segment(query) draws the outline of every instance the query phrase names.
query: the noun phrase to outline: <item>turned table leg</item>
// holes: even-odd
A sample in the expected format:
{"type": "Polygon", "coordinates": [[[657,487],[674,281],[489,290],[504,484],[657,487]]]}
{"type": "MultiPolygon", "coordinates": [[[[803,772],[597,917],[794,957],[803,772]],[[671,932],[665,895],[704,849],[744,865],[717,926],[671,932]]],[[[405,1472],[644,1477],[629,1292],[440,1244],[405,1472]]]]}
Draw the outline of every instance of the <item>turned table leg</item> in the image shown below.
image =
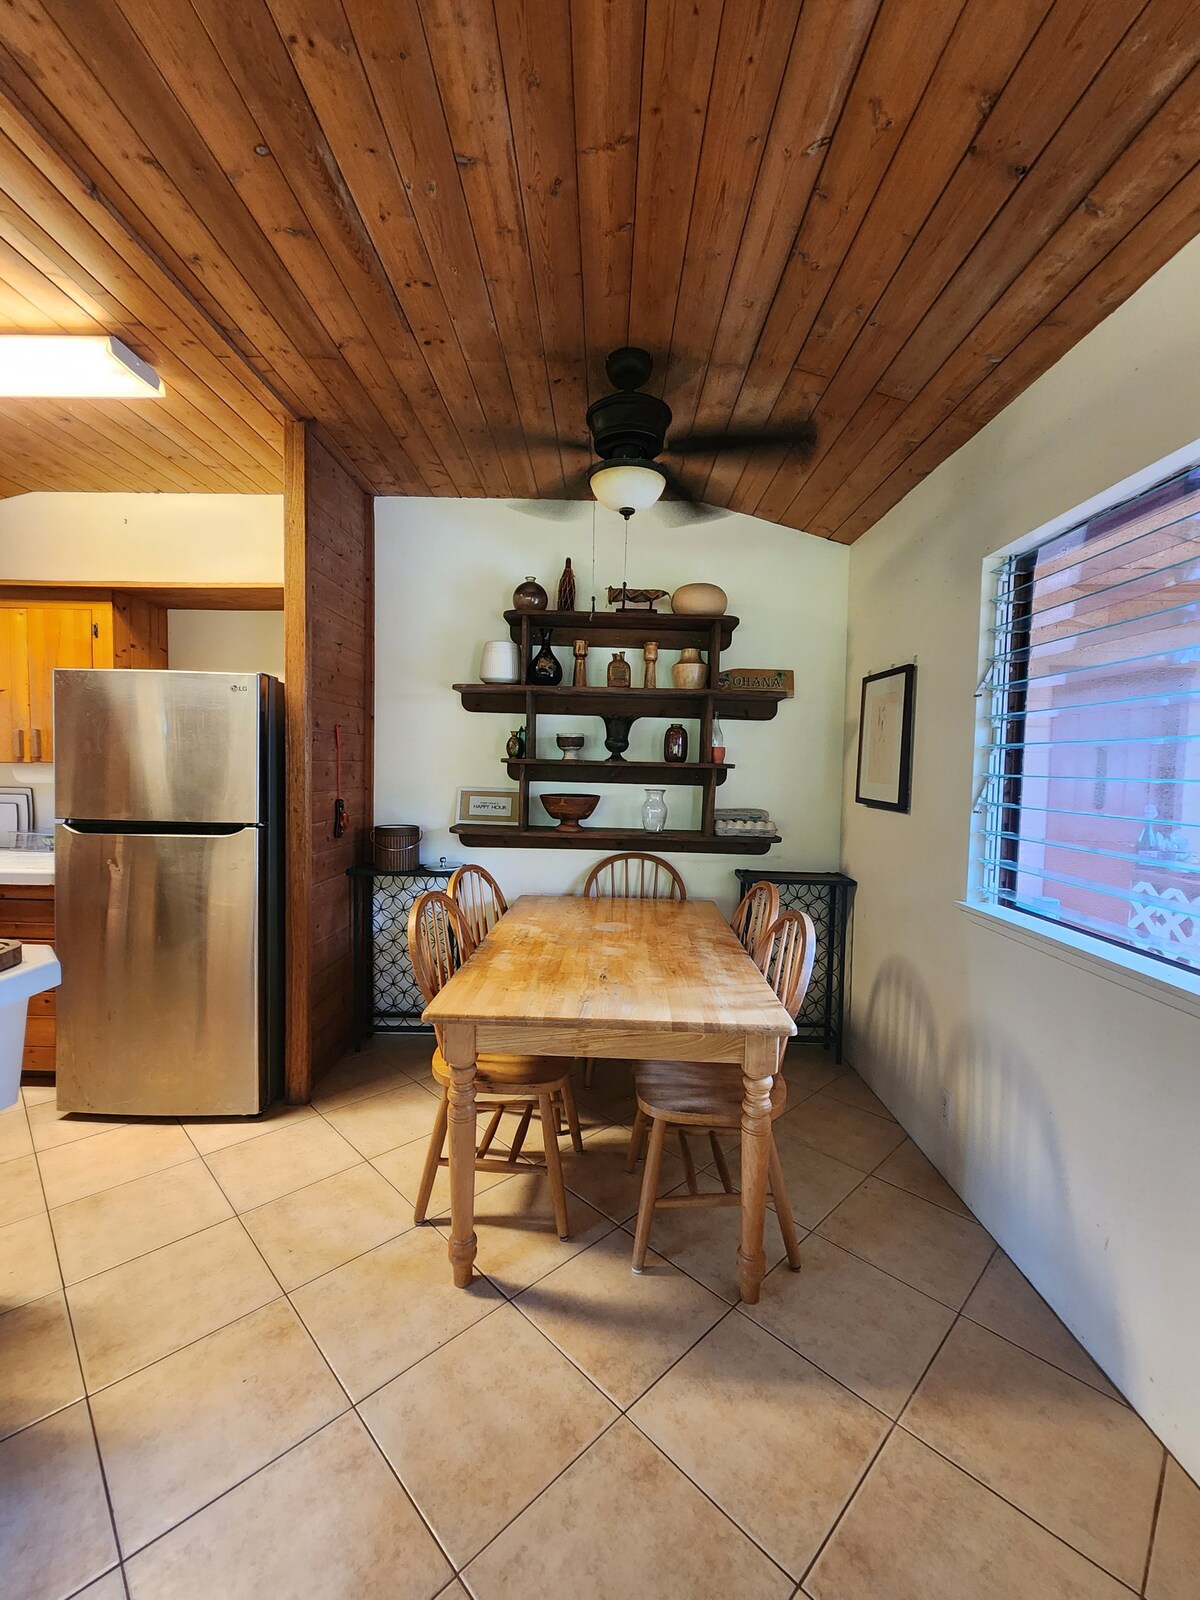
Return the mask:
{"type": "Polygon", "coordinates": [[[477,1243],[474,1225],[476,1108],[475,1091],[476,1061],[476,1038],[474,1025],[448,1022],[443,1029],[443,1053],[450,1071],[448,1095],[448,1136],[451,1195],[451,1229],[448,1253],[457,1287],[466,1288],[472,1280],[477,1243]]]}
{"type": "Polygon", "coordinates": [[[741,1138],[741,1240],[737,1258],[739,1291],[742,1301],[748,1304],[757,1304],[766,1265],[763,1241],[771,1143],[770,1111],[772,1083],[778,1060],[778,1043],[773,1035],[748,1035],[745,1041],[741,1138]]]}

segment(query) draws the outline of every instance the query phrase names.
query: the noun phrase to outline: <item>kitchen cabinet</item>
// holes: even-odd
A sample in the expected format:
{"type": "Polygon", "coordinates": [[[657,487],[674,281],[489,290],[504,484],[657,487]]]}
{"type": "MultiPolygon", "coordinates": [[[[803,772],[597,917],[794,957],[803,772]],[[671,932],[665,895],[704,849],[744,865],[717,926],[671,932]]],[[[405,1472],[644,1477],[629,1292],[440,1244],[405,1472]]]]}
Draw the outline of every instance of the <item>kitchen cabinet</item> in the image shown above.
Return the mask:
{"type": "Polygon", "coordinates": [[[20,605],[0,602],[0,758],[18,763],[50,763],[53,759],[53,675],[55,668],[113,667],[113,608],[111,602],[83,601],[20,605]]]}
{"type": "MultiPolygon", "coordinates": [[[[54,886],[50,884],[0,884],[0,937],[17,939],[26,944],[53,944],[55,931],[54,912],[54,886]]],[[[28,1006],[22,1072],[54,1073],[55,1068],[56,1042],[55,990],[50,990],[31,997],[28,1006]]]]}

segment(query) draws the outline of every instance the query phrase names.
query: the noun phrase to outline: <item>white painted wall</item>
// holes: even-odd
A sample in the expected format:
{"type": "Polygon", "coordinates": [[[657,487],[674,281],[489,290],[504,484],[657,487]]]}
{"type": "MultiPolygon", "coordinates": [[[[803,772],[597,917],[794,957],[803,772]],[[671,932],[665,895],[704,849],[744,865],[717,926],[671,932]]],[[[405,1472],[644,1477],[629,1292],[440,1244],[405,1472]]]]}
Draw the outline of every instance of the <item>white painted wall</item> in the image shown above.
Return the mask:
{"type": "MultiPolygon", "coordinates": [[[[478,858],[498,878],[507,893],[576,891],[600,852],[531,850],[466,851],[449,832],[458,786],[510,787],[502,762],[507,734],[521,719],[466,713],[450,684],[478,679],[481,644],[508,635],[501,616],[523,576],[534,573],[553,597],[566,555],[573,558],[581,605],[591,596],[592,510],[576,503],[384,498],[376,501],[376,818],[379,823],[418,822],[426,831],[423,860],[478,858]]],[[[838,858],[847,552],[836,546],[737,514],[688,528],[669,525],[669,513],[656,510],[634,518],[629,537],[629,583],[672,590],[688,581],[711,580],[727,589],[731,611],[742,619],[725,664],[792,667],[798,691],[770,723],[725,722],[729,760],[737,767],[719,791],[720,804],[766,806],[785,841],[765,856],[679,855],[675,859],[692,893],[733,904],[735,867],[758,865],[832,867],[838,858]]],[[[602,509],[597,512],[596,594],[622,581],[624,532],[619,517],[602,509]]],[[[604,757],[604,728],[598,718],[541,719],[541,754],[556,757],[555,732],[586,732],[588,755],[604,757]]],[[[604,787],[595,822],[640,827],[641,787],[604,787]]],[[[665,721],[635,723],[630,757],[660,758],[665,721]]],[[[668,789],[669,826],[694,826],[697,790],[668,789]]],[[[594,651],[589,663],[592,683],[602,683],[608,652],[594,651]]],[[[667,683],[673,654],[663,650],[658,681],[667,683]]],[[[642,659],[629,652],[636,685],[641,681],[642,659]]],[[[568,682],[572,658],[560,650],[568,682]]],[[[694,754],[697,725],[689,726],[694,754]]]]}
{"type": "Polygon", "coordinates": [[[283,496],[253,495],[47,492],[22,495],[0,500],[0,576],[1,580],[76,583],[281,583],[283,578],[283,496]]]}
{"type": "Polygon", "coordinates": [[[282,678],[284,671],[284,620],[282,612],[221,610],[172,610],[168,611],[168,657],[171,670],[266,673],[282,678]]]}
{"type": "Polygon", "coordinates": [[[983,557],[1200,435],[1200,246],[1199,241],[1184,251],[852,547],[847,707],[848,792],[843,829],[845,867],[859,882],[855,919],[850,1056],[866,1078],[1188,1470],[1200,1474],[1200,1023],[1181,1011],[1000,933],[955,908],[966,886],[983,557]],[[907,817],[856,806],[852,799],[860,680],[863,675],[914,658],[918,663],[913,804],[907,817]],[[951,1125],[940,1124],[941,1088],[954,1096],[951,1125]]]}

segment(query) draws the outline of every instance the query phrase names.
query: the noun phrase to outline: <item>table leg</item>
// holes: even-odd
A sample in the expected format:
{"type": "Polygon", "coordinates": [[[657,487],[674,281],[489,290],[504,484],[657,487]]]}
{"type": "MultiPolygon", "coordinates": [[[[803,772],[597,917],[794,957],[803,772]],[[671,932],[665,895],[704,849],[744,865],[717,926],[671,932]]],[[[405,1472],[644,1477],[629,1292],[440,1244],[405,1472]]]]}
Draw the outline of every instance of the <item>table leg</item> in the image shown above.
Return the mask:
{"type": "Polygon", "coordinates": [[[476,1109],[475,1088],[476,1066],[476,1033],[473,1025],[460,1023],[448,1024],[443,1027],[443,1053],[450,1071],[448,1098],[449,1167],[451,1190],[451,1229],[448,1253],[457,1287],[464,1288],[470,1285],[477,1248],[474,1215],[476,1109]]]}
{"type": "Polygon", "coordinates": [[[778,1060],[778,1041],[771,1035],[748,1035],[745,1040],[741,1137],[741,1241],[737,1259],[739,1291],[742,1301],[748,1304],[757,1304],[766,1264],[763,1244],[770,1150],[770,1094],[778,1060]]]}

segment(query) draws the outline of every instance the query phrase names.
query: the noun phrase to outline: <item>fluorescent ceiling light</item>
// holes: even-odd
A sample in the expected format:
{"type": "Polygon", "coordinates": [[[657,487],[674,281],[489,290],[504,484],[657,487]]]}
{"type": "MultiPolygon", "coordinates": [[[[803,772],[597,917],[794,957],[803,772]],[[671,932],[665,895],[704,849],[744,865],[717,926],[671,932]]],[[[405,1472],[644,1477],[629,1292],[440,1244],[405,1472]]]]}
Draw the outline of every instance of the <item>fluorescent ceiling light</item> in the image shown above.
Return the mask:
{"type": "Polygon", "coordinates": [[[165,390],[157,372],[115,337],[63,335],[22,335],[0,334],[0,396],[24,398],[103,398],[144,399],[164,396],[165,390]]]}

